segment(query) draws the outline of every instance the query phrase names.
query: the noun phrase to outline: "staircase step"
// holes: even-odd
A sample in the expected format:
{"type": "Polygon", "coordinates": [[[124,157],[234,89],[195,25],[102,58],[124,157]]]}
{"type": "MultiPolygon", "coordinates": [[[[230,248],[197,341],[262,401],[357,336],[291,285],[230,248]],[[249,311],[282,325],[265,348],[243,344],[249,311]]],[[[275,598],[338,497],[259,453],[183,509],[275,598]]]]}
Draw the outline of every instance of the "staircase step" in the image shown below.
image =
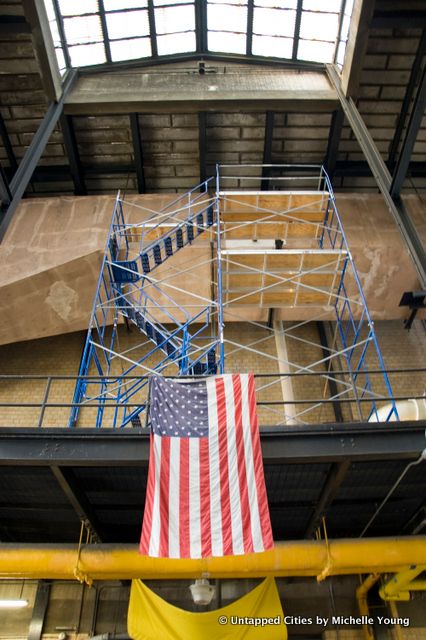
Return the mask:
{"type": "Polygon", "coordinates": [[[194,238],[194,229],[192,221],[186,224],[187,234],[188,243],[190,243],[190,245],[194,238]]]}
{"type": "Polygon", "coordinates": [[[196,221],[197,219],[197,235],[201,234],[203,232],[204,220],[203,213],[199,213],[197,216],[196,221]]]}
{"type": "Polygon", "coordinates": [[[143,273],[148,273],[151,271],[149,257],[147,253],[143,253],[142,255],[141,253],[141,260],[143,273]]]}
{"type": "Polygon", "coordinates": [[[137,262],[133,260],[129,261],[116,261],[112,263],[112,274],[114,282],[117,283],[135,282],[139,280],[141,276],[138,272],[137,262]],[[137,273],[131,273],[136,271],[137,273]],[[126,270],[130,269],[131,271],[126,270]]]}
{"type": "Polygon", "coordinates": [[[213,205],[209,205],[208,209],[207,210],[207,227],[211,227],[213,225],[214,221],[214,210],[213,205]]]}
{"type": "Polygon", "coordinates": [[[173,255],[173,251],[172,240],[170,236],[169,236],[164,239],[164,244],[166,255],[169,257],[173,255]]]}
{"type": "Polygon", "coordinates": [[[162,262],[161,248],[159,244],[155,244],[153,248],[154,262],[155,260],[156,265],[160,265],[162,262]]]}
{"type": "Polygon", "coordinates": [[[178,249],[182,248],[184,246],[183,235],[183,230],[180,226],[176,231],[176,241],[178,249]]]}

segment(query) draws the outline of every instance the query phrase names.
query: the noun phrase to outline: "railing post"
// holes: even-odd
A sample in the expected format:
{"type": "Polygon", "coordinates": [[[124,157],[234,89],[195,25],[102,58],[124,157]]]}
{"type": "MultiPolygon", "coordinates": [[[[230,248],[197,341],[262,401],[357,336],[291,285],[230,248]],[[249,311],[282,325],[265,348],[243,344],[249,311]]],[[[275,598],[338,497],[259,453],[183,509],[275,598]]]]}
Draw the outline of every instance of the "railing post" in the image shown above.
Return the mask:
{"type": "Polygon", "coordinates": [[[47,380],[45,391],[43,399],[40,413],[37,427],[41,429],[43,421],[46,408],[46,405],[50,391],[52,380],[51,376],[49,376],[47,380]]]}

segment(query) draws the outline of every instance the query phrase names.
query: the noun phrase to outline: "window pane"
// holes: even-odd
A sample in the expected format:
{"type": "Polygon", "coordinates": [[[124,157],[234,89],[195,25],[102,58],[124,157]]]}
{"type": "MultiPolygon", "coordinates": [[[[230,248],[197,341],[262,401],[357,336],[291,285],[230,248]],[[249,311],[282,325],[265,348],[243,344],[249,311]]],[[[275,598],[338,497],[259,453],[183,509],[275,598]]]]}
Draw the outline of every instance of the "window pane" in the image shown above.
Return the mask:
{"type": "Polygon", "coordinates": [[[334,48],[334,43],[323,42],[319,41],[299,40],[297,59],[329,63],[333,61],[334,48]]]}
{"type": "Polygon", "coordinates": [[[73,67],[86,66],[98,64],[106,62],[105,50],[103,42],[97,44],[83,45],[70,47],[69,50],[71,61],[73,67]]]}
{"type": "Polygon", "coordinates": [[[341,33],[340,35],[341,39],[346,41],[348,36],[349,29],[350,23],[350,17],[346,15],[344,15],[342,22],[341,33]]]}
{"type": "Polygon", "coordinates": [[[253,27],[253,33],[260,34],[282,36],[293,37],[294,33],[296,15],[295,11],[254,8],[253,27]]]}
{"type": "Polygon", "coordinates": [[[260,7],[265,7],[285,9],[297,9],[297,0],[255,0],[255,6],[260,7]]]}
{"type": "Polygon", "coordinates": [[[252,50],[253,54],[256,55],[272,56],[282,58],[291,58],[292,56],[293,40],[288,38],[278,38],[263,36],[253,35],[252,50]]]}
{"type": "Polygon", "coordinates": [[[341,41],[340,41],[337,52],[336,61],[339,65],[343,66],[346,47],[346,43],[341,41]]]}
{"type": "Polygon", "coordinates": [[[195,30],[195,14],[193,6],[187,6],[170,7],[157,9],[155,11],[155,18],[156,30],[158,34],[164,34],[182,31],[195,30]]]}
{"type": "Polygon", "coordinates": [[[303,10],[318,11],[322,11],[330,13],[334,12],[336,13],[340,13],[341,5],[341,0],[303,0],[303,10]]]}
{"type": "Polygon", "coordinates": [[[232,32],[239,32],[246,33],[247,27],[247,6],[233,6],[222,4],[208,4],[208,28],[213,30],[222,31],[225,29],[232,32]]]}
{"type": "Polygon", "coordinates": [[[55,48],[55,51],[58,64],[61,75],[63,75],[66,70],[66,65],[64,56],[62,48],[55,48]]]}
{"type": "Polygon", "coordinates": [[[302,12],[300,33],[300,37],[306,39],[320,39],[320,40],[333,42],[335,41],[338,27],[338,16],[335,14],[325,14],[306,12],[302,12]]]}
{"type": "Polygon", "coordinates": [[[194,32],[189,32],[185,33],[181,33],[157,36],[157,46],[159,55],[166,55],[170,54],[195,51],[196,45],[194,32]]]}
{"type": "Polygon", "coordinates": [[[246,50],[246,34],[238,34],[223,32],[208,32],[208,48],[210,51],[225,52],[241,54],[245,54],[246,50]]]}
{"type": "Polygon", "coordinates": [[[154,0],[154,6],[174,5],[185,4],[194,4],[191,0],[189,3],[185,3],[184,0],[154,0]]]}
{"type": "Polygon", "coordinates": [[[62,16],[73,15],[79,15],[83,14],[96,13],[99,9],[98,4],[98,0],[59,0],[59,5],[62,16]]]}
{"type": "Polygon", "coordinates": [[[135,59],[144,57],[148,57],[152,55],[151,48],[151,43],[149,38],[138,38],[140,39],[115,41],[110,43],[112,61],[117,61],[135,59]]]}
{"type": "Polygon", "coordinates": [[[210,4],[223,4],[241,6],[246,6],[247,4],[247,0],[208,0],[209,5],[210,4]]]}
{"type": "Polygon", "coordinates": [[[69,45],[78,44],[82,44],[86,42],[99,42],[103,39],[101,27],[100,16],[89,16],[85,17],[68,18],[64,20],[64,27],[67,41],[69,45]]]}
{"type": "Polygon", "coordinates": [[[119,39],[128,37],[149,35],[149,28],[148,13],[146,9],[141,11],[134,11],[110,14],[106,14],[106,18],[109,38],[114,39],[119,39]]]}
{"type": "Polygon", "coordinates": [[[147,0],[104,0],[104,5],[105,11],[111,11],[123,9],[140,8],[147,8],[147,0]]]}

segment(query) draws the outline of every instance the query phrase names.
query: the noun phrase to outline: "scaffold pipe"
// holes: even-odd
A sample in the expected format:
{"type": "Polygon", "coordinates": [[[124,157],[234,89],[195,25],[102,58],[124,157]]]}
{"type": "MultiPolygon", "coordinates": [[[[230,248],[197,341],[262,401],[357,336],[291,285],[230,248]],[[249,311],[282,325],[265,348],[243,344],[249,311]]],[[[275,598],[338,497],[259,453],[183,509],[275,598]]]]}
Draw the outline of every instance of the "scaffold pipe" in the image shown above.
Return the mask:
{"type": "Polygon", "coordinates": [[[77,545],[53,545],[39,544],[31,545],[4,543],[0,545],[0,578],[41,579],[77,579],[89,582],[96,580],[118,580],[138,578],[147,579],[190,579],[208,576],[212,578],[242,578],[274,576],[318,576],[327,569],[327,576],[372,573],[401,572],[413,565],[426,565],[426,535],[394,538],[351,539],[320,541],[277,542],[273,550],[262,553],[202,559],[158,559],[139,555],[137,545],[91,544],[77,549],[77,545]]]}

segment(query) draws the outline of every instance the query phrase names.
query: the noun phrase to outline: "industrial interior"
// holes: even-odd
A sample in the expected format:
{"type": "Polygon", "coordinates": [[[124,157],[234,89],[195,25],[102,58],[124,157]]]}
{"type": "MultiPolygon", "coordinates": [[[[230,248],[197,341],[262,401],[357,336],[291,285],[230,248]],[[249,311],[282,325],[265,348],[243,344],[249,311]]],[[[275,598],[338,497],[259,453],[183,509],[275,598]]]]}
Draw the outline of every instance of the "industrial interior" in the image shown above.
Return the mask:
{"type": "MultiPolygon", "coordinates": [[[[128,614],[131,581],[138,579],[164,602],[160,613],[166,627],[172,606],[198,614],[232,606],[268,578],[274,578],[285,618],[281,637],[333,640],[419,640],[426,637],[426,145],[426,6],[423,0],[5,0],[0,7],[0,311],[0,640],[63,640],[152,638],[145,629],[133,636],[128,614]],[[266,488],[275,547],[273,551],[202,559],[149,558],[138,553],[147,487],[150,444],[150,381],[153,375],[184,379],[253,372],[266,488]],[[210,603],[199,604],[192,588],[196,581],[209,581],[210,603]]],[[[156,638],[182,638],[176,629],[165,636],[159,626],[156,638]]]]}

